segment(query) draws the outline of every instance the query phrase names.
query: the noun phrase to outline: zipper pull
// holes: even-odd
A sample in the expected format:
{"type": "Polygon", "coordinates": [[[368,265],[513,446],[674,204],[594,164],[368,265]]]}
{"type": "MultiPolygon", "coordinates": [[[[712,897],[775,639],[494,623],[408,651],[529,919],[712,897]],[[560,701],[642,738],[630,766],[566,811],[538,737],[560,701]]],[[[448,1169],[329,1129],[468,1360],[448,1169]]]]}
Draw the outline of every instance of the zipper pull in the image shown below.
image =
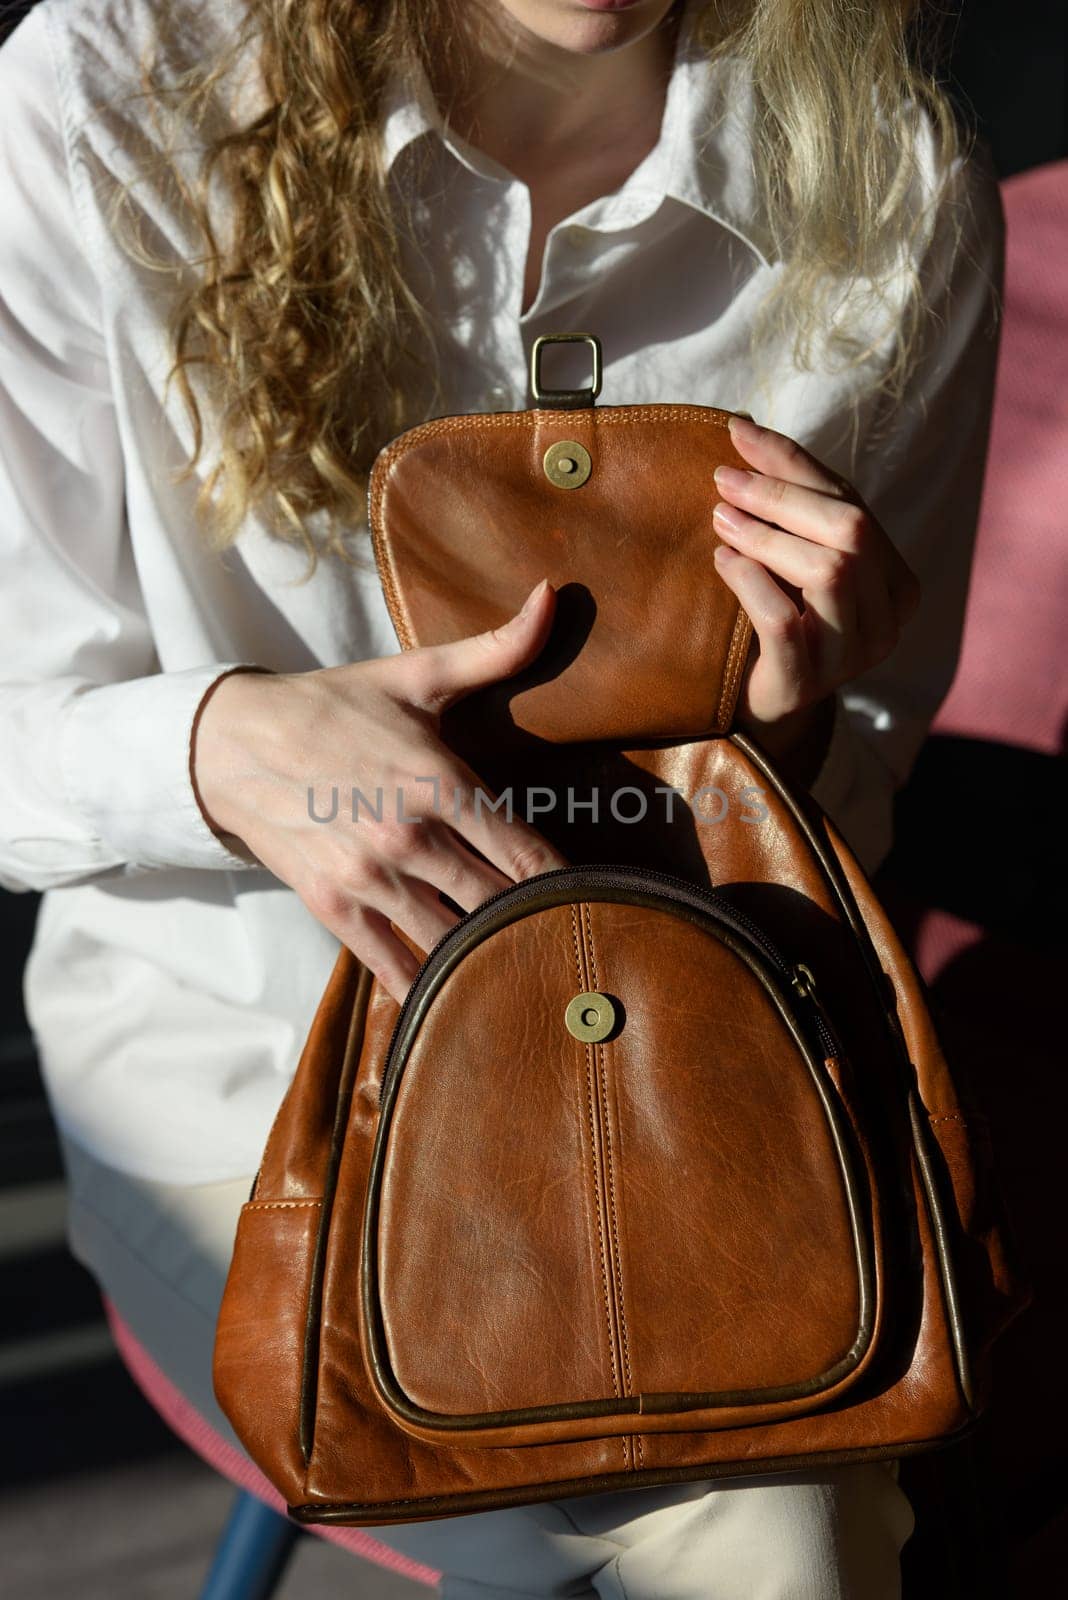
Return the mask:
{"type": "Polygon", "coordinates": [[[801,998],[807,998],[816,999],[816,981],[811,971],[806,965],[799,963],[792,968],[791,984],[801,998]]]}
{"type": "Polygon", "coordinates": [[[818,996],[815,978],[808,966],[800,962],[791,968],[791,984],[797,994],[811,1006],[815,1019],[816,1026],[827,1057],[841,1063],[843,1058],[842,1049],[834,1030],[818,996]]]}

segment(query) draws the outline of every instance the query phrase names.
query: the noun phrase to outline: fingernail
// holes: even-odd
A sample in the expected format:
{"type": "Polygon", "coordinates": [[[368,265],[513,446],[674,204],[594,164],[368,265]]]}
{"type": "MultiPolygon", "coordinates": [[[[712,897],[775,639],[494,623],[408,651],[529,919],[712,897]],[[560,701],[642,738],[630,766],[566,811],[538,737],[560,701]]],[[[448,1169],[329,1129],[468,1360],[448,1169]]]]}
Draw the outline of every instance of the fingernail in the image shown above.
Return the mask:
{"type": "Polygon", "coordinates": [[[732,436],[736,435],[743,439],[757,439],[765,430],[746,414],[736,413],[730,416],[728,420],[728,429],[732,436]]]}
{"type": "Polygon", "coordinates": [[[517,616],[517,620],[528,615],[536,605],[547,586],[548,580],[544,577],[529,594],[517,616]]]}
{"type": "Polygon", "coordinates": [[[728,564],[737,558],[738,553],[730,547],[726,545],[718,545],[714,551],[714,561],[719,565],[728,564]]]}
{"type": "Polygon", "coordinates": [[[716,483],[726,489],[741,490],[745,489],[756,475],[746,470],[724,465],[716,467],[714,474],[714,479],[716,483]]]}
{"type": "Polygon", "coordinates": [[[718,502],[714,508],[713,515],[713,524],[736,533],[741,526],[739,517],[731,507],[723,502],[718,502]]]}

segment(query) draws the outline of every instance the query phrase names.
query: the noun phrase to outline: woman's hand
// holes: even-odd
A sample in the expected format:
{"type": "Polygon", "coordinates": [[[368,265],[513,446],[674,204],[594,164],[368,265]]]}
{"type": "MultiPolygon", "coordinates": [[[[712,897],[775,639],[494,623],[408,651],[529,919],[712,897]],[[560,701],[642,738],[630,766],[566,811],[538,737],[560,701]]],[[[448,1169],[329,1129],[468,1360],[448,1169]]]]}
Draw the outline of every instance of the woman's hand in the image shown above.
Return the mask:
{"type": "Polygon", "coordinates": [[[732,442],[753,470],[719,468],[714,478],[721,501],[715,507],[712,524],[723,543],[714,553],[718,572],[752,620],[758,647],[743,688],[739,721],[806,783],[816,774],[829,725],[833,691],[888,656],[919,599],[920,584],[856,492],[789,437],[736,416],[730,423],[732,442]]]}
{"type": "Polygon", "coordinates": [[[442,743],[438,719],[445,708],[471,690],[510,676],[538,656],[551,626],[556,596],[544,581],[510,622],[481,636],[346,666],[290,675],[237,672],[221,679],[201,708],[193,755],[193,777],[205,816],[217,833],[240,840],[265,867],[294,889],[313,914],[362,960],[400,1002],[419,964],[391,923],[424,952],[458,919],[439,899],[439,890],[467,911],[508,884],[565,863],[559,853],[526,822],[489,811],[476,775],[442,743]],[[330,822],[314,820],[330,814],[332,787],[338,790],[338,815],[330,822]],[[356,788],[365,797],[353,822],[350,797],[356,788]]]}

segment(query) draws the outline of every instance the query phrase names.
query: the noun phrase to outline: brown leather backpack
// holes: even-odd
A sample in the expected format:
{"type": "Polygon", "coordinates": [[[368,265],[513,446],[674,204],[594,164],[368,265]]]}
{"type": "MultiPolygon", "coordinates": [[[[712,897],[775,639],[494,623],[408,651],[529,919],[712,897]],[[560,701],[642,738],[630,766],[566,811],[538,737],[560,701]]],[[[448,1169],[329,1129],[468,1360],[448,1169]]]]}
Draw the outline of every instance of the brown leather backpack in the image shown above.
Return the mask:
{"type": "Polygon", "coordinates": [[[542,575],[559,591],[555,632],[533,668],[454,707],[446,733],[500,805],[520,808],[576,865],[518,883],[462,918],[428,955],[402,1008],[342,949],[240,1220],[215,1343],[215,1390],[239,1437],[301,1521],[371,1525],[436,1517],[593,1491],[900,1456],[959,1436],[984,1405],[990,1341],[1023,1301],[1003,1247],[981,1120],[961,1105],[916,974],[856,861],[808,794],[792,792],[750,740],[730,730],[751,628],[713,568],[713,468],[738,463],[721,410],[683,404],[595,407],[596,390],[541,392],[535,350],[533,410],[434,419],[399,436],[377,457],[370,484],[370,518],[379,573],[404,648],[463,637],[508,618],[542,575]]]}

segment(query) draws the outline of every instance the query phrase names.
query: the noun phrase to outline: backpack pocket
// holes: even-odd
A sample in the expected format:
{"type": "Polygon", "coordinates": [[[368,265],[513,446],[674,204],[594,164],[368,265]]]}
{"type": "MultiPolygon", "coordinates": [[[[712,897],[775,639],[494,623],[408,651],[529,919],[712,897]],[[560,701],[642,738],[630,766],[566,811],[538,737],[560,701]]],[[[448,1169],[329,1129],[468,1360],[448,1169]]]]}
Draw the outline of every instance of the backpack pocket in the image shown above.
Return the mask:
{"type": "Polygon", "coordinates": [[[876,1345],[881,1264],[873,1178],[862,1133],[841,1091],[842,1055],[805,967],[790,967],[762,932],[721,894],[645,869],[597,866],[546,873],[505,890],[459,922],[429,954],[401,1010],[387,1056],[363,1229],[361,1304],[365,1348],[379,1397],[399,1423],[418,1438],[476,1445],[534,1444],[616,1433],[701,1430],[780,1419],[830,1404],[860,1379],[876,1345]]]}

